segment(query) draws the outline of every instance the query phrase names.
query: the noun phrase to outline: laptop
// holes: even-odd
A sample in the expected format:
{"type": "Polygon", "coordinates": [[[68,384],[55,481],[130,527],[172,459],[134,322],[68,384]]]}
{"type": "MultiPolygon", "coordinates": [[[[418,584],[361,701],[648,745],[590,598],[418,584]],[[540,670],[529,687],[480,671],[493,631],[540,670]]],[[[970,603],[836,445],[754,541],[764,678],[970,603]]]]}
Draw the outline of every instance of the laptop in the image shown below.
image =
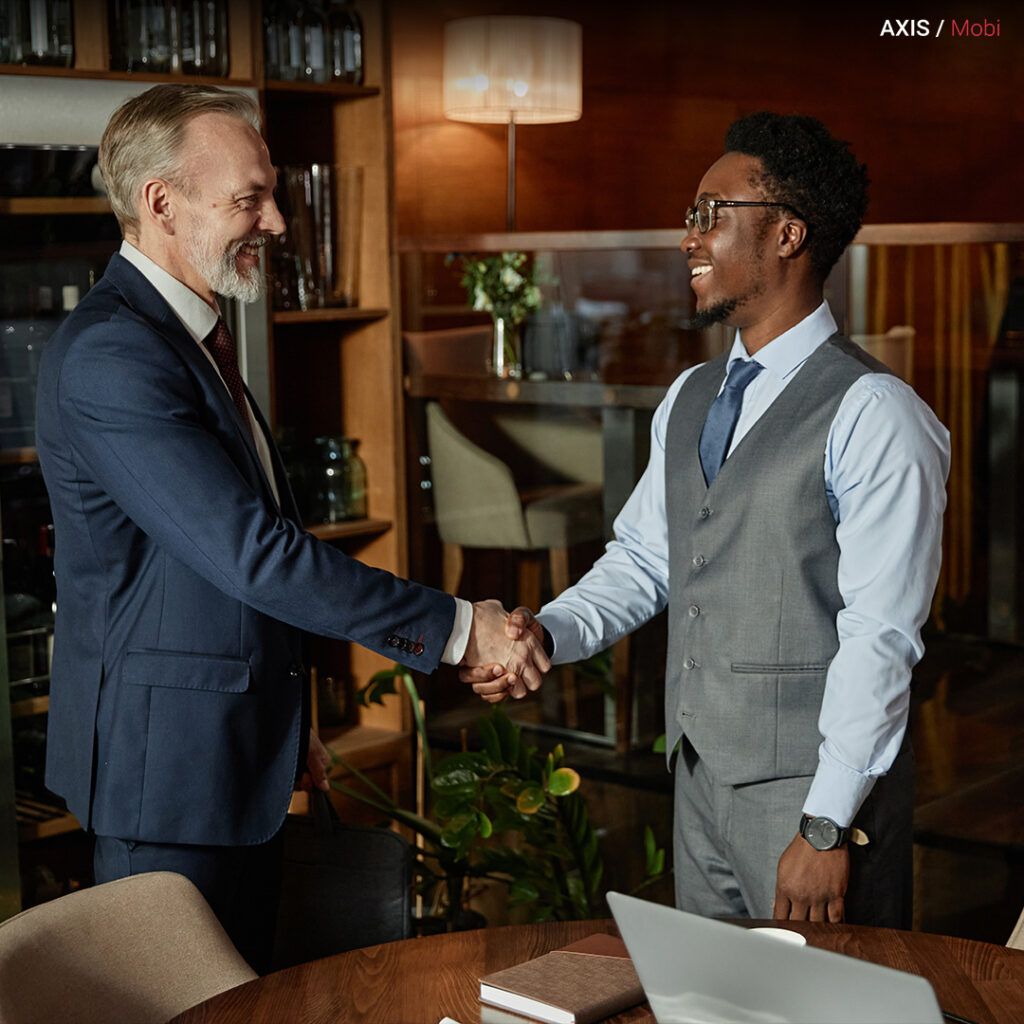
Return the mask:
{"type": "Polygon", "coordinates": [[[709,919],[611,891],[607,899],[658,1024],[944,1024],[932,986],[921,977],[832,952],[793,944],[721,921],[709,919]]]}

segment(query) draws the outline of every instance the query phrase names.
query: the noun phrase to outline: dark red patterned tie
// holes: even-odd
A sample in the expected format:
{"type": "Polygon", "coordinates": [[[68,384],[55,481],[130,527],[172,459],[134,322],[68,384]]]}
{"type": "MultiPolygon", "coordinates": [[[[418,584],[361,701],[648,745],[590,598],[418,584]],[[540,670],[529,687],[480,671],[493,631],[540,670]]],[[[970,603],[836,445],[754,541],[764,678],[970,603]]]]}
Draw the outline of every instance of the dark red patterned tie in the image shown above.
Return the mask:
{"type": "Polygon", "coordinates": [[[237,360],[235,342],[223,319],[218,318],[215,328],[204,340],[205,345],[211,353],[244,423],[251,429],[248,410],[237,360]]]}

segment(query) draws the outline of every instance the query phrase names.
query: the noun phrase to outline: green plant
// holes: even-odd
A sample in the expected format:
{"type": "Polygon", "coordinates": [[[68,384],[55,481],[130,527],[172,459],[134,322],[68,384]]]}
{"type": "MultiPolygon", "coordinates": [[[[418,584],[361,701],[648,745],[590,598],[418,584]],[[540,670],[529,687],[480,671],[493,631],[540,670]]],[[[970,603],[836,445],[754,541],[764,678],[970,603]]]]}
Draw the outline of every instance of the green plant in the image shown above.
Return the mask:
{"type": "Polygon", "coordinates": [[[449,928],[463,926],[462,895],[466,879],[493,879],[508,886],[510,905],[529,905],[531,920],[592,918],[598,914],[604,898],[599,889],[604,869],[596,835],[581,794],[579,773],[565,765],[561,745],[545,756],[522,743],[521,730],[499,706],[479,720],[482,750],[449,755],[433,766],[429,757],[425,727],[415,683],[408,668],[400,665],[376,674],[357,696],[363,703],[380,702],[400,684],[411,697],[424,752],[424,767],[433,795],[432,819],[398,807],[388,794],[343,759],[339,760],[363,788],[333,781],[332,786],[413,830],[423,838],[424,848],[417,860],[417,886],[425,896],[440,885],[447,894],[445,911],[449,928]]]}
{"type": "Polygon", "coordinates": [[[473,309],[509,319],[515,325],[521,323],[531,311],[539,307],[542,293],[534,281],[532,267],[527,269],[527,255],[520,252],[504,252],[499,254],[488,255],[448,253],[445,258],[446,265],[457,263],[462,271],[461,285],[466,288],[469,301],[473,309]]]}

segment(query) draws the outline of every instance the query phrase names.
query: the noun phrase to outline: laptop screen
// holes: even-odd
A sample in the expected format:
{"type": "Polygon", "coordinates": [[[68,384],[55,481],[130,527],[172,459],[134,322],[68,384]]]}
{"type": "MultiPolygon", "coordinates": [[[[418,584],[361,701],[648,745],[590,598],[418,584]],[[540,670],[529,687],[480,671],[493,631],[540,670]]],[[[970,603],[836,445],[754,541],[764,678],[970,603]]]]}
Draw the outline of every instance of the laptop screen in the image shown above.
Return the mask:
{"type": "Polygon", "coordinates": [[[924,978],[836,953],[788,943],[722,921],[712,920],[610,891],[608,901],[658,1024],[911,1024],[942,1024],[943,1018],[931,986],[924,978]]]}

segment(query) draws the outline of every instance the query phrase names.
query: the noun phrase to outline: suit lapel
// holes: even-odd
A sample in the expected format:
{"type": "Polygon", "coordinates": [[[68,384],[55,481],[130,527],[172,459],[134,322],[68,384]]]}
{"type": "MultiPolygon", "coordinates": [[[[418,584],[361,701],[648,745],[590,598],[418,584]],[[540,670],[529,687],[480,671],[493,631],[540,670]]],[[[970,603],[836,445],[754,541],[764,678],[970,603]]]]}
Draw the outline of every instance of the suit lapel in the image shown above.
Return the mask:
{"type": "MultiPolygon", "coordinates": [[[[238,450],[249,468],[251,478],[263,488],[272,506],[275,502],[249,424],[244,422],[217,370],[155,287],[130,263],[118,254],[113,254],[104,276],[111,281],[135,313],[150,324],[176,351],[202,382],[205,395],[221,416],[234,425],[230,448],[238,450]]],[[[268,442],[276,473],[280,461],[271,435],[247,387],[246,395],[268,442]]],[[[289,490],[288,497],[293,509],[295,504],[289,490]]]]}

